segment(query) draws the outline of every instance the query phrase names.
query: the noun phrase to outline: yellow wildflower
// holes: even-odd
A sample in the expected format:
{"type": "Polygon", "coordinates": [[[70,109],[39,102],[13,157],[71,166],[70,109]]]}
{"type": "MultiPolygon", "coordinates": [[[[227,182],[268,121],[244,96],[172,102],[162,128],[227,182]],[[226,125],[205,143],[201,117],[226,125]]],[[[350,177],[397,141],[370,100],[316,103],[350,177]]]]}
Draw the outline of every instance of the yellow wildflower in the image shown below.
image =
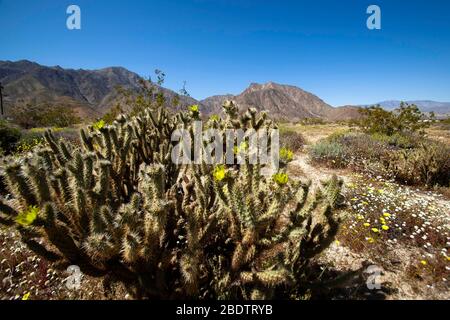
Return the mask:
{"type": "Polygon", "coordinates": [[[199,106],[197,105],[193,105],[189,107],[189,110],[194,113],[198,113],[199,109],[199,106]]]}
{"type": "Polygon", "coordinates": [[[429,263],[425,260],[421,260],[420,263],[425,266],[426,265],[429,263]]]}
{"type": "Polygon", "coordinates": [[[282,185],[286,184],[288,181],[288,175],[284,173],[278,173],[273,175],[273,179],[277,184],[282,185]]]}
{"type": "Polygon", "coordinates": [[[360,214],[358,214],[357,217],[358,220],[363,220],[364,218],[364,216],[360,214]]]}
{"type": "Polygon", "coordinates": [[[388,218],[391,217],[391,214],[390,214],[386,212],[382,214],[384,215],[383,216],[388,218]]]}
{"type": "Polygon", "coordinates": [[[386,231],[389,230],[389,226],[385,225],[382,225],[382,229],[386,231]]]}
{"type": "Polygon", "coordinates": [[[32,224],[37,217],[37,216],[39,212],[39,208],[35,206],[29,206],[27,210],[24,211],[19,213],[15,220],[17,223],[23,226],[28,226],[32,224]]]}
{"type": "Polygon", "coordinates": [[[30,292],[28,292],[24,294],[22,298],[22,300],[28,300],[30,295],[30,292]]]}
{"type": "Polygon", "coordinates": [[[363,224],[365,228],[366,227],[370,227],[370,223],[367,223],[367,222],[363,224]]]}
{"type": "Polygon", "coordinates": [[[372,228],[371,230],[375,233],[379,233],[379,229],[377,228],[372,228]]]}
{"type": "Polygon", "coordinates": [[[368,237],[370,238],[367,238],[367,241],[370,243],[376,242],[375,241],[372,237],[368,237]]]}
{"type": "Polygon", "coordinates": [[[293,155],[293,153],[290,149],[286,148],[281,148],[279,153],[280,155],[280,159],[285,162],[289,162],[293,160],[294,153],[293,155]]]}
{"type": "Polygon", "coordinates": [[[93,128],[96,130],[99,130],[103,128],[103,126],[104,128],[106,124],[104,120],[102,119],[98,121],[93,124],[93,128]]]}
{"type": "Polygon", "coordinates": [[[214,179],[217,181],[221,181],[225,178],[226,174],[226,170],[224,165],[220,165],[216,167],[213,172],[214,179]]]}

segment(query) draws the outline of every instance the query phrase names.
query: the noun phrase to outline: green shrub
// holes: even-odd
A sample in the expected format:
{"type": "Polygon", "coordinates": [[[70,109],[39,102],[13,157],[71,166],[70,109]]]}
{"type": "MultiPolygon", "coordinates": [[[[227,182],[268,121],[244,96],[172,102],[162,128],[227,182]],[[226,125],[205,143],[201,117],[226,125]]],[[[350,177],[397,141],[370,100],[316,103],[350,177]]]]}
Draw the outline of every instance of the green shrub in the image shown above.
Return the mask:
{"type": "Polygon", "coordinates": [[[35,148],[43,144],[44,143],[44,139],[43,134],[29,131],[30,132],[25,132],[23,133],[21,138],[17,143],[14,152],[19,154],[24,153],[30,152],[31,151],[35,148]]]}
{"type": "Polygon", "coordinates": [[[312,160],[317,163],[322,163],[327,164],[333,167],[342,167],[349,163],[348,162],[345,155],[345,150],[343,146],[339,143],[330,141],[322,140],[312,146],[309,150],[309,154],[312,160]]]}
{"type": "Polygon", "coordinates": [[[0,149],[6,154],[8,154],[12,152],[15,148],[17,143],[20,139],[21,137],[21,133],[19,129],[11,125],[5,121],[4,120],[0,120],[0,149]]]}
{"type": "Polygon", "coordinates": [[[372,134],[372,139],[381,143],[396,147],[403,149],[410,149],[418,146],[421,141],[423,141],[423,137],[415,134],[407,134],[395,133],[390,136],[385,134],[377,133],[372,134]]]}
{"type": "Polygon", "coordinates": [[[402,134],[423,133],[423,129],[429,126],[430,123],[423,121],[426,117],[419,109],[416,105],[409,105],[405,103],[402,103],[399,108],[393,111],[388,111],[379,106],[379,105],[361,109],[360,111],[363,116],[359,121],[359,125],[364,132],[371,134],[375,134],[377,133],[390,136],[396,133],[402,134]]]}

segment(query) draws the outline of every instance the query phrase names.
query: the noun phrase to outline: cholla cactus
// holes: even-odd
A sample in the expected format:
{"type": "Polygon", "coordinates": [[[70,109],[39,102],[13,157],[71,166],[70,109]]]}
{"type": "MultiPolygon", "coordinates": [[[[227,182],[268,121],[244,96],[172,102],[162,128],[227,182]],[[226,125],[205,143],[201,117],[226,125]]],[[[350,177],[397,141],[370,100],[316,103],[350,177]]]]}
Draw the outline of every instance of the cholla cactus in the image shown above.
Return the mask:
{"type": "MultiPolygon", "coordinates": [[[[62,267],[72,264],[78,265],[84,273],[119,281],[137,298],[235,298],[254,299],[296,296],[310,260],[330,244],[337,230],[338,223],[331,212],[338,202],[341,182],[335,177],[313,195],[309,183],[291,182],[283,171],[272,177],[261,177],[260,165],[251,165],[214,167],[206,165],[177,166],[170,161],[171,146],[170,133],[179,126],[189,128],[198,115],[182,114],[172,115],[162,108],[155,113],[147,112],[131,119],[121,115],[111,126],[81,130],[82,145],[78,147],[55,139],[50,131],[45,136],[48,146],[37,151],[30,157],[9,165],[5,170],[8,187],[14,198],[0,201],[0,223],[17,228],[31,250],[62,267]]],[[[275,125],[253,109],[239,117],[234,104],[230,103],[225,106],[228,116],[225,120],[213,119],[214,125],[224,130],[232,126],[257,128],[275,125]]]]}

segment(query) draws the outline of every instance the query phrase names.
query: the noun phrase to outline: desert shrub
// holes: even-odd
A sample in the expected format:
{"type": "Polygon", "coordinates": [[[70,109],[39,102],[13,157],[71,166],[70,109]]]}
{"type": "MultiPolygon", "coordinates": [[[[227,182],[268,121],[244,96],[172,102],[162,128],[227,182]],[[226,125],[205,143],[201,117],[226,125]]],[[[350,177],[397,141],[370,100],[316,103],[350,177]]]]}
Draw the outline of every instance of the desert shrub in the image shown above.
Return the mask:
{"type": "Polygon", "coordinates": [[[314,162],[319,163],[326,164],[332,167],[344,167],[348,163],[345,156],[345,152],[344,148],[341,144],[332,141],[322,140],[312,146],[309,150],[309,154],[311,158],[314,162]]]}
{"type": "Polygon", "coordinates": [[[21,139],[17,142],[14,152],[19,154],[24,153],[30,152],[35,148],[43,144],[44,143],[44,139],[43,134],[32,132],[24,132],[22,135],[21,139]]]}
{"type": "Polygon", "coordinates": [[[322,164],[335,168],[351,167],[355,170],[366,173],[372,176],[383,176],[387,178],[392,175],[386,169],[389,159],[389,155],[392,150],[390,146],[375,140],[370,135],[350,132],[339,132],[321,140],[310,148],[309,155],[313,163],[322,164]]]}
{"type": "MultiPolygon", "coordinates": [[[[250,165],[247,160],[239,169],[234,166],[175,165],[170,156],[174,146],[170,138],[172,131],[181,125],[191,131],[193,121],[200,116],[192,107],[189,112],[172,115],[162,108],[147,110],[137,117],[120,116],[113,124],[79,131],[83,144],[79,147],[63,140],[57,141],[50,130],[45,135],[48,146],[40,148],[24,161],[9,163],[5,169],[9,190],[13,195],[13,199],[0,201],[0,222],[19,231],[25,244],[36,253],[55,263],[55,267],[65,268],[69,265],[78,265],[84,274],[103,277],[106,286],[113,281],[119,281],[137,298],[169,299],[173,298],[220,299],[301,298],[309,286],[317,286],[318,282],[308,278],[308,269],[313,258],[324,250],[333,240],[338,228],[338,222],[333,213],[340,201],[341,181],[334,177],[315,192],[310,192],[310,183],[291,181],[283,169],[272,177],[261,176],[260,165],[250,165]]],[[[237,116],[237,107],[232,103],[226,103],[224,107],[227,119],[214,119],[212,125],[218,128],[269,128],[275,125],[263,114],[259,116],[253,108],[241,116],[237,116]]]]}
{"type": "Polygon", "coordinates": [[[305,118],[303,119],[302,120],[298,122],[303,125],[321,125],[326,124],[326,121],[324,119],[318,118],[305,118]]]}
{"type": "Polygon", "coordinates": [[[389,167],[394,173],[397,179],[404,183],[416,185],[425,185],[429,187],[437,185],[444,186],[450,186],[450,148],[444,144],[435,142],[422,143],[418,148],[398,152],[393,155],[389,165],[389,167]]]}
{"type": "Polygon", "coordinates": [[[26,129],[37,127],[66,127],[80,122],[81,120],[76,114],[75,110],[72,108],[60,105],[52,105],[44,103],[42,104],[28,104],[15,106],[12,113],[12,117],[16,123],[26,129]]]}
{"type": "Polygon", "coordinates": [[[300,133],[293,130],[284,129],[280,130],[280,146],[286,148],[287,148],[295,152],[301,150],[305,144],[305,140],[304,136],[300,133]]]}
{"type": "Polygon", "coordinates": [[[7,122],[3,120],[0,120],[0,149],[4,152],[2,153],[8,154],[14,150],[17,143],[20,139],[21,137],[21,133],[19,129],[13,126],[7,122]]]}
{"type": "Polygon", "coordinates": [[[359,121],[359,125],[364,132],[371,134],[379,133],[390,136],[396,133],[400,134],[423,133],[423,129],[429,126],[429,122],[424,121],[425,115],[421,112],[417,106],[404,103],[402,103],[399,108],[393,111],[388,111],[379,106],[373,106],[368,108],[360,109],[363,116],[359,121]]]}
{"type": "Polygon", "coordinates": [[[374,140],[385,144],[403,149],[409,149],[417,147],[422,140],[423,142],[423,137],[419,135],[411,133],[407,133],[403,134],[399,133],[395,133],[389,136],[389,135],[379,133],[375,133],[371,135],[374,140]]]}

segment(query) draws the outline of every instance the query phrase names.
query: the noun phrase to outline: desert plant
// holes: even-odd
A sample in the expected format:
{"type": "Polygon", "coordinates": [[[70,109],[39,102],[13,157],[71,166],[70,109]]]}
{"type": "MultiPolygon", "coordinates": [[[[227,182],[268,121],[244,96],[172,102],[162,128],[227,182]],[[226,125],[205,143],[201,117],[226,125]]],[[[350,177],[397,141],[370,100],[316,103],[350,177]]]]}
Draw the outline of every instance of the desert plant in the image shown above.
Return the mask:
{"type": "Polygon", "coordinates": [[[289,149],[295,152],[301,150],[305,144],[306,142],[304,136],[300,133],[294,130],[282,129],[280,131],[280,144],[281,146],[289,149]]]}
{"type": "Polygon", "coordinates": [[[21,133],[19,129],[13,126],[7,122],[3,120],[0,120],[0,150],[1,148],[6,155],[14,150],[17,143],[20,139],[21,137],[21,133]]]}
{"type": "MultiPolygon", "coordinates": [[[[33,155],[8,165],[5,170],[8,189],[14,197],[0,201],[0,223],[17,229],[30,249],[62,268],[72,264],[78,265],[85,274],[104,277],[105,284],[119,280],[136,298],[243,298],[300,297],[306,285],[306,273],[311,259],[327,247],[333,239],[339,223],[332,210],[338,205],[342,182],[334,177],[313,194],[308,183],[290,181],[283,170],[273,177],[262,177],[259,165],[250,165],[247,158],[241,169],[235,166],[176,165],[169,159],[173,146],[170,139],[171,132],[180,125],[192,131],[191,123],[194,118],[193,112],[171,115],[163,107],[156,110],[146,110],[137,117],[129,118],[122,115],[111,125],[80,130],[82,145],[78,147],[63,140],[57,141],[50,130],[44,135],[48,146],[34,150],[33,155]]],[[[212,126],[225,129],[231,127],[256,128],[273,124],[263,115],[259,117],[254,109],[238,117],[234,103],[227,103],[223,106],[227,114],[227,119],[213,119],[212,126]]]]}
{"type": "Polygon", "coordinates": [[[450,149],[445,144],[434,142],[423,143],[417,148],[409,150],[405,150],[398,152],[393,155],[389,166],[398,180],[404,183],[417,185],[418,184],[430,187],[437,185],[444,186],[450,186],[450,149]]]}
{"type": "Polygon", "coordinates": [[[379,105],[366,108],[360,110],[363,117],[359,120],[359,125],[364,132],[371,134],[378,133],[390,136],[396,133],[401,134],[408,134],[415,133],[424,134],[423,129],[429,126],[429,122],[423,121],[426,117],[419,109],[416,105],[409,105],[402,102],[399,108],[393,111],[389,111],[385,110],[379,105]]]}
{"type": "Polygon", "coordinates": [[[327,164],[333,167],[343,167],[348,163],[346,158],[345,151],[344,147],[340,144],[332,141],[322,140],[315,144],[309,148],[309,153],[310,157],[314,162],[327,164]]]}
{"type": "Polygon", "coordinates": [[[77,115],[74,108],[62,105],[53,105],[45,103],[37,104],[32,104],[23,104],[15,106],[12,113],[12,117],[15,123],[26,129],[37,127],[46,127],[51,126],[62,127],[66,127],[80,122],[81,120],[77,115]]]}

